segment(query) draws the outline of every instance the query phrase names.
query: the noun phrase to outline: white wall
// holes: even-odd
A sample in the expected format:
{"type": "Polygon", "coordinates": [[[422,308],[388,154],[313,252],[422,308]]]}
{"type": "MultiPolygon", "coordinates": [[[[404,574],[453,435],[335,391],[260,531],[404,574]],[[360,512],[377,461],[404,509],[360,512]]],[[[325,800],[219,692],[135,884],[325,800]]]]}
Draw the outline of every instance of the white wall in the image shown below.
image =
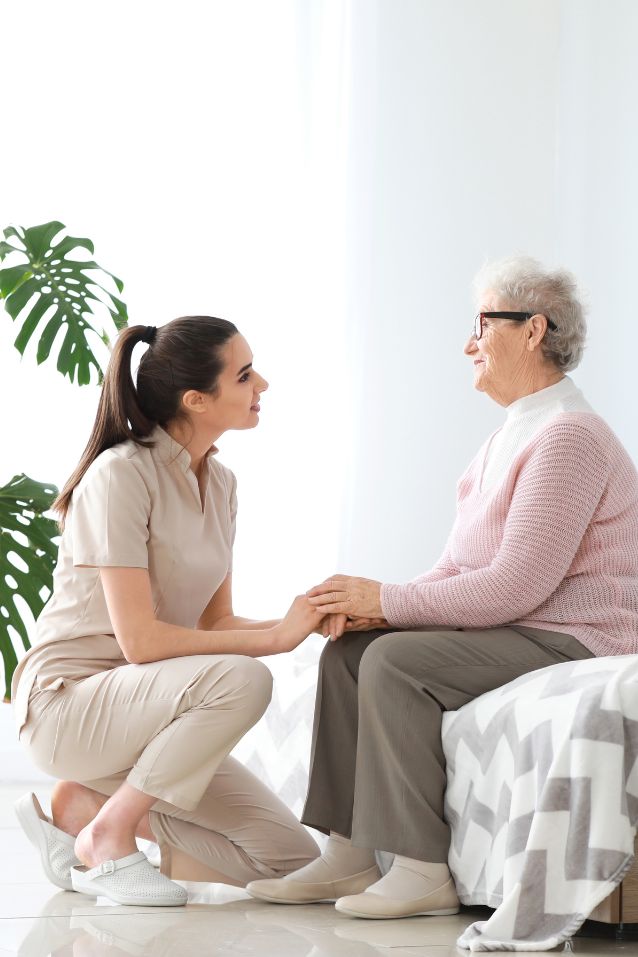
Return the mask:
{"type": "MultiPolygon", "coordinates": [[[[35,1],[3,9],[2,74],[14,81],[4,97],[0,225],[62,219],[74,233],[95,239],[97,259],[125,279],[131,322],[158,323],[199,310],[231,318],[245,332],[255,352],[255,364],[271,381],[258,431],[223,437],[221,457],[239,474],[241,508],[235,567],[237,609],[252,616],[281,614],[296,592],[336,569],[396,581],[421,572],[437,558],[454,514],[454,481],[470,456],[503,414],[488,398],[475,394],[462,346],[473,318],[470,279],[484,259],[519,251],[574,268],[592,295],[590,349],[575,378],[638,460],[633,358],[638,143],[635,118],[638,34],[638,8],[632,0],[449,0],[238,0],[144,4],[35,1]]],[[[84,447],[96,406],[97,389],[70,387],[51,366],[35,367],[32,351],[20,362],[10,319],[0,316],[1,485],[19,470],[62,485],[84,447]]]]}
{"type": "MultiPolygon", "coordinates": [[[[2,12],[6,43],[0,54],[5,74],[20,77],[20,93],[5,99],[5,127],[12,130],[13,149],[4,149],[0,194],[0,223],[34,224],[60,218],[74,234],[93,238],[98,261],[125,279],[130,322],[161,324],[178,315],[203,312],[232,319],[246,335],[255,353],[255,366],[271,381],[257,432],[224,436],[219,457],[238,472],[240,507],[236,568],[239,613],[269,617],[283,612],[295,594],[321,578],[335,562],[339,524],[339,472],[330,467],[330,455],[340,456],[339,440],[315,434],[319,424],[332,422],[343,396],[325,388],[326,369],[339,382],[344,358],[341,236],[344,204],[339,103],[341,83],[334,49],[340,38],[339,8],[317,20],[315,6],[291,0],[169,4],[92,4],[69,0],[55,7],[37,0],[31,8],[14,6],[2,12]]],[[[11,345],[16,333],[6,315],[0,323],[0,395],[4,409],[0,484],[21,469],[62,486],[84,448],[96,409],[98,388],[72,386],[57,373],[54,361],[36,370],[33,343],[23,361],[11,345]]]]}
{"type": "Polygon", "coordinates": [[[597,410],[609,421],[638,464],[638,427],[634,348],[638,315],[635,278],[638,267],[638,129],[636,108],[638,84],[638,5],[631,0],[567,0],[561,4],[559,85],[556,144],[555,213],[555,254],[584,279],[590,291],[590,343],[577,377],[597,410]]]}
{"type": "Polygon", "coordinates": [[[638,83],[638,6],[630,0],[616,2],[535,0],[531,2],[404,0],[399,5],[379,0],[352,4],[353,94],[348,203],[350,250],[348,319],[352,361],[356,381],[353,465],[342,529],[339,569],[397,582],[426,570],[438,558],[453,517],[455,479],[483,439],[503,418],[501,409],[473,391],[470,364],[461,352],[473,315],[470,278],[484,260],[521,251],[574,270],[589,293],[591,306],[589,347],[583,364],[572,376],[638,460],[638,432],[633,391],[634,275],[638,258],[638,127],[635,120],[635,93],[638,83]]]}
{"type": "Polygon", "coordinates": [[[395,4],[379,2],[353,4],[353,128],[348,200],[352,261],[349,278],[352,361],[356,377],[354,464],[340,559],[346,570],[396,582],[426,570],[438,557],[454,515],[455,480],[482,439],[500,421],[502,414],[488,399],[473,393],[471,365],[462,352],[475,312],[470,294],[470,279],[483,260],[523,249],[547,259],[552,254],[554,218],[553,186],[558,43],[558,6],[553,2],[456,2],[447,4],[409,0],[395,4]]]}

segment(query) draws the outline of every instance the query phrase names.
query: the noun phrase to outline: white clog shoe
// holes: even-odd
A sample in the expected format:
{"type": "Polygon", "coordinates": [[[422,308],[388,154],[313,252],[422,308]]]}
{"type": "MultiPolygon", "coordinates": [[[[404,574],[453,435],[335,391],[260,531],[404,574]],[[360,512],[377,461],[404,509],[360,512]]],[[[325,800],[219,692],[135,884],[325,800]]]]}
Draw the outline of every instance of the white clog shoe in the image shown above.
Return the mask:
{"type": "Polygon", "coordinates": [[[21,826],[29,840],[39,852],[42,866],[49,880],[57,886],[65,890],[73,890],[70,872],[71,867],[80,863],[74,852],[75,837],[55,827],[45,814],[35,794],[29,792],[16,801],[14,805],[15,812],[21,826]]]}
{"type": "Polygon", "coordinates": [[[115,903],[123,905],[146,906],[183,906],[187,901],[187,893],[182,887],[159,872],[149,861],[143,852],[139,851],[116,860],[107,860],[92,868],[79,864],[71,867],[71,882],[74,890],[94,897],[103,896],[115,903]]]}

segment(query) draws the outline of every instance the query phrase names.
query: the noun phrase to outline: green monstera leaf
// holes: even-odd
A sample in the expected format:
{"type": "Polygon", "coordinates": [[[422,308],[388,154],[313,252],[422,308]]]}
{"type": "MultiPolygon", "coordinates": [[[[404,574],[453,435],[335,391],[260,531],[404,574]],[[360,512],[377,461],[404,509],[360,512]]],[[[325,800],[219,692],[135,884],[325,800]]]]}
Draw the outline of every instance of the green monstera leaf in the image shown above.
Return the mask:
{"type": "Polygon", "coordinates": [[[57,358],[57,368],[64,375],[81,385],[90,383],[91,367],[96,368],[98,384],[102,384],[103,372],[87,338],[87,332],[92,331],[110,348],[110,337],[100,321],[100,315],[110,315],[117,332],[128,324],[126,305],[103,285],[104,278],[109,276],[119,293],[123,288],[123,282],[94,262],[74,258],[72,254],[79,249],[86,249],[92,256],[95,248],[89,239],[64,236],[54,246],[53,241],[65,227],[56,221],[29,228],[9,227],[4,230],[5,241],[0,241],[0,262],[10,257],[24,260],[0,269],[0,298],[5,299],[5,307],[13,320],[24,317],[14,346],[23,354],[40,321],[46,321],[37,346],[37,363],[47,360],[61,327],[66,327],[57,358]]]}
{"type": "Polygon", "coordinates": [[[18,661],[9,630],[10,625],[20,637],[26,650],[30,647],[27,630],[15,601],[17,594],[27,603],[34,619],[38,618],[52,591],[54,569],[56,564],[58,548],[54,540],[59,534],[57,523],[43,515],[50,507],[59,492],[54,486],[40,483],[23,474],[18,474],[6,485],[0,488],[0,650],[4,665],[6,700],[10,695],[11,679],[18,661]]]}

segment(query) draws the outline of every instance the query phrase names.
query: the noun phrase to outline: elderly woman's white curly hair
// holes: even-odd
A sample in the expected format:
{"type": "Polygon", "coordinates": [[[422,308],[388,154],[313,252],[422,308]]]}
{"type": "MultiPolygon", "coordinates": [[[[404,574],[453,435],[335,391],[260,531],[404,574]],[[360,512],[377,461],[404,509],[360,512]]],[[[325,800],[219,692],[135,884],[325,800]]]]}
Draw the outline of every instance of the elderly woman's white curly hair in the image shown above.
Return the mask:
{"type": "Polygon", "coordinates": [[[473,282],[476,299],[488,289],[500,299],[502,308],[541,314],[554,322],[557,327],[555,331],[548,327],[542,345],[544,357],[565,373],[578,366],[583,354],[587,330],[585,316],[585,306],[574,276],[566,270],[547,270],[538,260],[524,256],[517,256],[486,264],[478,272],[473,282]]]}

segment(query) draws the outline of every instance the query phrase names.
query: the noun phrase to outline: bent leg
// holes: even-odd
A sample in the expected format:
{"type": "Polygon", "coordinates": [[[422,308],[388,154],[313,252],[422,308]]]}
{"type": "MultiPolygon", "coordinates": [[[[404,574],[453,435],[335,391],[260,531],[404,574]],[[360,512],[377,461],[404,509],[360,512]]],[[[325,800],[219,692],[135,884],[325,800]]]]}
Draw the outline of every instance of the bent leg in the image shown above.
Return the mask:
{"type": "MultiPolygon", "coordinates": [[[[250,881],[265,875],[278,877],[304,866],[319,855],[319,849],[315,841],[286,805],[262,782],[238,761],[229,756],[222,763],[207,787],[196,809],[184,810],[162,801],[155,802],[148,816],[153,839],[158,843],[162,856],[162,870],[167,876],[193,880],[216,880],[243,886],[250,881]]],[[[125,773],[85,783],[95,792],[107,795],[115,793],[124,779],[125,773]]]]}
{"type": "MultiPolygon", "coordinates": [[[[167,848],[175,848],[219,873],[243,886],[254,878],[283,876],[307,864],[319,855],[319,849],[315,841],[291,811],[265,784],[234,758],[228,756],[217,770],[197,808],[188,812],[156,804],[150,814],[150,823],[164,857],[167,848]]],[[[180,876],[184,876],[189,864],[182,858],[180,876]]]]}
{"type": "Polygon", "coordinates": [[[459,708],[467,702],[526,673],[562,661],[591,657],[591,653],[571,636],[529,629],[507,627],[481,630],[388,633],[370,645],[362,658],[359,675],[359,724],[352,836],[353,845],[385,850],[417,860],[446,863],[449,849],[449,828],[443,817],[443,802],[446,783],[445,762],[441,739],[442,712],[459,708]]]}
{"type": "Polygon", "coordinates": [[[262,661],[245,656],[191,656],[139,665],[125,665],[77,681],[56,692],[36,692],[30,704],[25,746],[36,765],[53,776],[85,783],[118,775],[143,793],[185,809],[196,808],[216,770],[245,732],[262,716],[271,698],[272,676],[262,661]]]}

